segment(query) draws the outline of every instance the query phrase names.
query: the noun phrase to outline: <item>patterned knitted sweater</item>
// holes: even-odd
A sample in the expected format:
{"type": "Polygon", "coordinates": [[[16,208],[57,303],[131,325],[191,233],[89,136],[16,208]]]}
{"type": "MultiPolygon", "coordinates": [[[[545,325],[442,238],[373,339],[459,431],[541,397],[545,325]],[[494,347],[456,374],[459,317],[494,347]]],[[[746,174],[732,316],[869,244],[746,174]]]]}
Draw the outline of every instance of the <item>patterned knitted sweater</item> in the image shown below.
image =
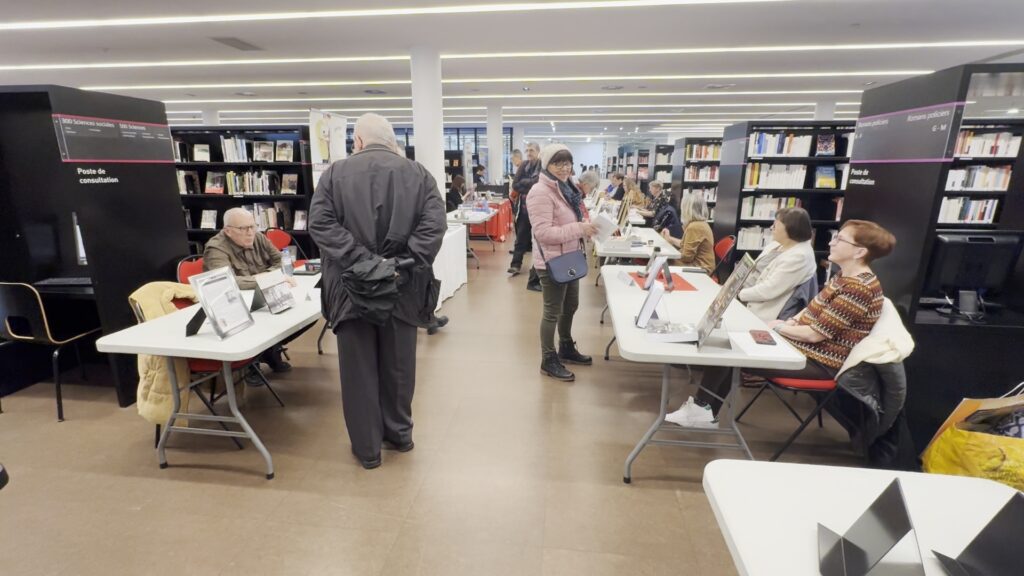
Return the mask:
{"type": "Polygon", "coordinates": [[[827,339],[814,343],[789,341],[809,358],[825,366],[836,370],[840,369],[853,347],[868,335],[881,313],[883,302],[882,288],[874,273],[866,272],[854,277],[835,276],[830,281],[799,316],[798,321],[800,325],[808,326],[827,339]]]}

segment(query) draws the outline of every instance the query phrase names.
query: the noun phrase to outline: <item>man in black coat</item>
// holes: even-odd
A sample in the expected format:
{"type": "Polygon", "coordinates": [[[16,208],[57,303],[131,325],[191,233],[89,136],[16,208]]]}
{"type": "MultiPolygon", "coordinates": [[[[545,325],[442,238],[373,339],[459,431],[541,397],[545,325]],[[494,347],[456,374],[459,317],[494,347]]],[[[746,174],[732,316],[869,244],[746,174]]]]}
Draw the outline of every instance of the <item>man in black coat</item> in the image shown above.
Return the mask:
{"type": "Polygon", "coordinates": [[[375,114],[365,114],[355,123],[353,157],[336,162],[322,175],[309,210],[309,232],[320,249],[323,261],[322,297],[324,313],[337,335],[344,414],[353,452],[367,470],[380,466],[382,442],[402,452],[413,449],[411,408],[414,390],[417,328],[434,308],[426,293],[433,276],[432,264],[440,249],[446,229],[444,202],[433,177],[421,165],[394,153],[394,130],[385,118],[375,114]],[[379,260],[414,261],[412,266],[396,272],[398,291],[391,314],[368,314],[365,304],[353,298],[342,276],[346,271],[351,279],[354,266],[379,260]]]}
{"type": "MultiPolygon", "coordinates": [[[[516,240],[513,251],[513,257],[507,273],[515,275],[521,271],[524,255],[532,250],[532,228],[526,206],[526,198],[533,185],[537,183],[541,169],[539,157],[539,145],[531,141],[527,146],[527,160],[521,164],[513,179],[511,196],[511,200],[518,203],[518,210],[515,222],[516,234],[516,240]]],[[[540,282],[535,270],[531,267],[527,288],[536,291],[541,291],[540,282]]]]}

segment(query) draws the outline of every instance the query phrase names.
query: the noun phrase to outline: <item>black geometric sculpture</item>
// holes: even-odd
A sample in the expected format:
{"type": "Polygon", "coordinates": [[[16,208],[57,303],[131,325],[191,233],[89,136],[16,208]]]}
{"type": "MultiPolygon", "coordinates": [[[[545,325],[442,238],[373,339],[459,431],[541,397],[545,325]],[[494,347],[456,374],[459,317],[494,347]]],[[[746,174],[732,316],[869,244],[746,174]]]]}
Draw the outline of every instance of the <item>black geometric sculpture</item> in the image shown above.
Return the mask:
{"type": "MultiPolygon", "coordinates": [[[[913,529],[899,480],[895,479],[844,534],[840,535],[819,523],[818,534],[819,569],[822,576],[865,576],[913,529]]],[[[901,575],[924,575],[915,534],[914,546],[918,553],[917,564],[899,566],[901,575]]]]}
{"type": "Polygon", "coordinates": [[[955,559],[935,551],[933,552],[949,576],[995,576],[1019,574],[1024,573],[1024,548],[1021,544],[1021,539],[1024,534],[1024,495],[1018,492],[1013,496],[955,559]]]}

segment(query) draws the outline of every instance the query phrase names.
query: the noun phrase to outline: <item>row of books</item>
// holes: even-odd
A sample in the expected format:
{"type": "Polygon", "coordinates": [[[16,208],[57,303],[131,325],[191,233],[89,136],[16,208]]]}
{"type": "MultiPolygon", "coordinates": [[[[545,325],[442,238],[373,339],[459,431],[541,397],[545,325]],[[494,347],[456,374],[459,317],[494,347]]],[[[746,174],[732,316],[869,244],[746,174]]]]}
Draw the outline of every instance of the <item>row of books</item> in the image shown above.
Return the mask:
{"type": "MultiPolygon", "coordinates": [[[[276,202],[272,203],[256,203],[242,206],[247,210],[252,213],[258,230],[262,232],[270,228],[280,228],[288,230],[306,230],[308,217],[306,210],[297,210],[293,212],[291,207],[285,202],[276,202]]],[[[217,230],[219,211],[212,209],[203,209],[201,213],[200,224],[199,228],[207,230],[217,230]]],[[[188,208],[183,208],[186,228],[193,228],[191,212],[188,208]]]]}
{"type": "MultiPolygon", "coordinates": [[[[772,133],[755,131],[749,136],[747,155],[751,157],[811,157],[812,144],[814,144],[815,156],[835,156],[837,151],[837,133],[823,133],[815,135],[799,135],[784,132],[772,133]]],[[[847,155],[849,155],[849,134],[843,134],[842,138],[847,139],[847,155]]]]}
{"type": "Polygon", "coordinates": [[[638,165],[645,165],[649,164],[649,153],[644,152],[639,154],[638,153],[637,161],[638,165]]]}
{"type": "Polygon", "coordinates": [[[958,157],[977,157],[981,158],[988,157],[1016,157],[1019,153],[1022,137],[1014,135],[1010,132],[976,133],[972,130],[962,130],[958,135],[955,147],[954,155],[958,157]]]}
{"type": "Polygon", "coordinates": [[[298,174],[293,173],[281,175],[274,171],[262,170],[243,172],[230,171],[226,172],[208,171],[205,176],[205,183],[201,182],[198,171],[177,170],[177,179],[180,195],[196,194],[267,195],[278,194],[293,195],[298,193],[298,174]]]}
{"type": "Polygon", "coordinates": [[[720,160],[721,148],[721,144],[690,144],[686,146],[685,157],[686,160],[720,160]]]}
{"type": "Polygon", "coordinates": [[[967,197],[948,197],[943,198],[938,219],[938,223],[993,223],[999,203],[999,199],[974,199],[967,197]]]}
{"type": "Polygon", "coordinates": [[[740,218],[745,219],[774,219],[778,211],[783,208],[794,207],[799,207],[803,204],[800,199],[792,197],[776,197],[770,196],[750,196],[742,198],[741,203],[740,218]]]}
{"type": "Polygon", "coordinates": [[[669,165],[672,163],[671,158],[671,153],[666,153],[657,153],[655,163],[657,165],[669,165]]]}
{"type": "Polygon", "coordinates": [[[656,171],[654,180],[661,182],[665,184],[671,184],[672,174],[671,170],[660,170],[656,171]]]}
{"type": "Polygon", "coordinates": [[[706,202],[710,204],[717,202],[717,198],[718,190],[716,186],[711,188],[696,188],[692,189],[688,188],[683,189],[681,193],[683,197],[692,193],[698,193],[702,194],[706,202]]]}
{"type": "Polygon", "coordinates": [[[691,165],[685,167],[684,174],[684,181],[691,182],[717,182],[718,178],[719,166],[715,165],[691,165]]]}
{"type": "Polygon", "coordinates": [[[1012,172],[1012,166],[1006,165],[1004,166],[972,166],[949,170],[947,178],[946,191],[1004,191],[1008,189],[1012,172]]]}
{"type": "Polygon", "coordinates": [[[770,227],[754,226],[739,228],[737,231],[737,250],[761,250],[772,241],[772,231],[770,227]]]}
{"type": "MultiPolygon", "coordinates": [[[[258,141],[220,136],[221,156],[224,162],[294,162],[294,142],[290,140],[266,141],[258,141]]],[[[176,162],[211,162],[211,148],[209,144],[193,144],[191,157],[187,153],[187,143],[176,139],[173,149],[176,162]]]]}
{"type": "Polygon", "coordinates": [[[806,180],[806,165],[766,164],[756,162],[747,165],[746,173],[743,188],[748,189],[758,188],[763,189],[802,189],[806,180]]]}

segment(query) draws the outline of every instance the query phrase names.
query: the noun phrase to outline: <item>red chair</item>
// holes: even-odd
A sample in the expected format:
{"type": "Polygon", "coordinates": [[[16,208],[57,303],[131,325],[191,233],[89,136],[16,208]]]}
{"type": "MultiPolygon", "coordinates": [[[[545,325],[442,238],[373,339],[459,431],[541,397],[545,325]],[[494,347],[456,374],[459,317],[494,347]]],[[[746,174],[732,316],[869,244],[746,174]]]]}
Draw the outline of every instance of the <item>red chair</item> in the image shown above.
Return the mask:
{"type": "MultiPolygon", "coordinates": [[[[277,250],[282,251],[293,244],[293,236],[289,233],[279,228],[269,228],[266,232],[266,236],[271,243],[277,250]]],[[[294,267],[297,268],[305,264],[307,257],[301,247],[295,242],[295,246],[302,258],[294,260],[294,267]]]]}
{"type": "Polygon", "coordinates": [[[713,250],[718,261],[718,263],[712,273],[711,277],[717,284],[718,280],[718,275],[723,265],[727,262],[735,247],[736,239],[736,235],[730,235],[723,238],[716,243],[713,250]]]}
{"type": "Polygon", "coordinates": [[[177,264],[177,279],[179,283],[188,284],[190,277],[203,272],[203,257],[198,255],[192,255],[184,258],[177,264]]]}

